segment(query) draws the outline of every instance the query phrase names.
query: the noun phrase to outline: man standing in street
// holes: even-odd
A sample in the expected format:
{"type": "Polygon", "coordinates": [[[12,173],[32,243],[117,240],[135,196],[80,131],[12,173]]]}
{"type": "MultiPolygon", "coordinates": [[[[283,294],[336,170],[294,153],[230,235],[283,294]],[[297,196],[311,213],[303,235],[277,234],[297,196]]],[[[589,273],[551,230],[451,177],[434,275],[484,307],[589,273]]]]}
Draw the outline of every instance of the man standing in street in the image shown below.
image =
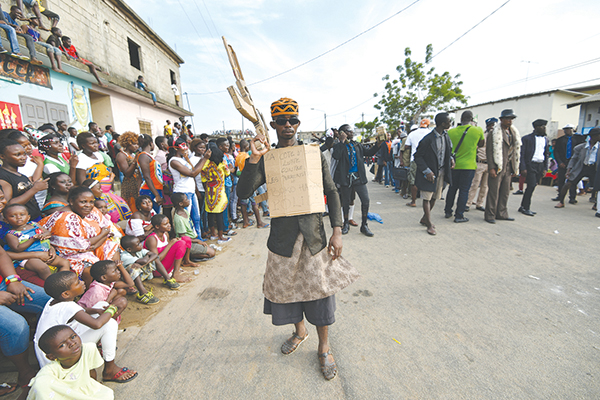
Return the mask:
{"type": "Polygon", "coordinates": [[[464,215],[467,205],[468,196],[471,185],[477,166],[476,157],[478,148],[484,147],[485,142],[483,129],[475,125],[473,121],[473,113],[470,111],[464,111],[461,116],[461,125],[448,131],[448,137],[452,143],[455,165],[451,172],[452,174],[452,183],[449,188],[446,196],[445,211],[445,217],[449,219],[452,215],[452,210],[457,190],[459,193],[456,208],[454,223],[458,223],[470,221],[464,215]]]}
{"type": "MultiPolygon", "coordinates": [[[[468,197],[467,206],[464,211],[468,211],[471,205],[475,204],[477,210],[481,211],[485,211],[484,204],[488,190],[488,168],[487,163],[486,148],[484,143],[484,146],[477,149],[477,154],[476,158],[477,166],[468,197]],[[474,202],[476,195],[478,200],[474,202]]],[[[487,141],[491,132],[492,132],[498,119],[493,117],[486,120],[486,125],[485,140],[487,141]]]]}
{"type": "Polygon", "coordinates": [[[428,128],[430,123],[430,119],[424,118],[420,123],[420,128],[413,131],[412,128],[405,144],[405,148],[410,154],[410,167],[408,175],[408,180],[411,187],[411,202],[405,204],[410,207],[416,207],[416,201],[418,189],[415,184],[416,170],[416,164],[414,161],[414,157],[420,142],[430,131],[428,128]]]}
{"type": "Polygon", "coordinates": [[[353,140],[353,131],[349,124],[345,124],[339,127],[338,133],[340,142],[334,145],[332,157],[339,162],[334,175],[334,182],[340,186],[340,191],[344,220],[342,230],[342,234],[347,234],[350,226],[349,217],[349,211],[352,189],[359,196],[361,203],[362,220],[360,232],[369,237],[375,236],[368,227],[367,220],[370,202],[367,185],[368,181],[365,171],[364,156],[370,157],[375,154],[379,149],[385,145],[378,141],[369,149],[365,150],[361,144],[353,140]]]}
{"type": "MultiPolygon", "coordinates": [[[[326,160],[321,154],[321,172],[324,192],[326,196],[333,233],[328,245],[321,213],[306,214],[276,218],[272,218],[270,234],[267,244],[269,250],[263,284],[264,304],[264,314],[270,314],[274,325],[294,324],[296,330],[281,348],[282,354],[291,354],[309,336],[303,317],[316,326],[319,341],[318,356],[322,373],[326,380],[334,379],[338,371],[328,341],[328,327],[335,322],[335,294],[356,280],[360,274],[341,256],[342,246],[340,203],[336,187],[331,177],[326,160]]],[[[240,177],[237,189],[239,198],[249,198],[256,189],[266,181],[263,155],[270,151],[270,144],[262,134],[251,140],[251,154],[240,177]],[[256,141],[261,141],[262,148],[257,150],[256,141]]],[[[279,148],[298,145],[296,134],[299,125],[297,101],[287,98],[282,98],[271,104],[272,121],[269,125],[276,130],[279,148]]]]}
{"type": "MultiPolygon", "coordinates": [[[[573,150],[577,144],[576,138],[573,136],[574,128],[573,124],[568,124],[563,127],[564,135],[560,137],[556,140],[556,144],[554,148],[554,156],[555,160],[558,165],[557,179],[558,187],[558,193],[560,193],[565,183],[567,167],[572,156],[573,150]]],[[[576,185],[570,188],[569,196],[571,205],[576,203],[577,188],[576,185]]],[[[557,195],[557,197],[552,199],[552,201],[559,201],[561,196],[557,195]]]]}
{"type": "Polygon", "coordinates": [[[522,142],[520,162],[520,172],[521,176],[525,176],[527,186],[522,199],[521,205],[518,211],[527,216],[534,216],[536,213],[530,210],[532,194],[538,183],[545,174],[547,169],[549,154],[549,144],[546,135],[546,129],[547,121],[542,119],[537,119],[532,123],[534,132],[523,137],[522,142]]]}
{"type": "Polygon", "coordinates": [[[452,177],[451,170],[454,166],[451,154],[452,149],[451,142],[446,133],[450,126],[450,119],[448,113],[438,113],[435,118],[436,127],[420,141],[418,148],[414,156],[414,161],[416,165],[415,185],[421,192],[421,196],[423,200],[423,208],[424,214],[420,222],[423,225],[427,226],[427,232],[431,235],[436,235],[436,231],[435,227],[431,222],[431,212],[437,199],[440,199],[442,194],[444,180],[452,185],[452,177]]]}
{"type": "Polygon", "coordinates": [[[488,138],[486,146],[489,176],[488,181],[488,190],[484,218],[486,222],[494,224],[497,220],[515,221],[508,214],[507,204],[510,192],[510,188],[511,178],[515,175],[518,170],[519,165],[521,141],[518,130],[512,126],[512,122],[516,117],[512,109],[506,109],[501,112],[500,121],[496,126],[488,138]]]}
{"type": "Polygon", "coordinates": [[[565,208],[564,200],[567,192],[572,187],[576,187],[583,177],[589,177],[589,182],[594,183],[596,171],[596,164],[598,160],[598,152],[600,137],[600,128],[594,128],[589,131],[589,142],[580,143],[573,149],[573,153],[568,165],[566,173],[567,180],[558,196],[559,202],[554,208],[565,208]]]}

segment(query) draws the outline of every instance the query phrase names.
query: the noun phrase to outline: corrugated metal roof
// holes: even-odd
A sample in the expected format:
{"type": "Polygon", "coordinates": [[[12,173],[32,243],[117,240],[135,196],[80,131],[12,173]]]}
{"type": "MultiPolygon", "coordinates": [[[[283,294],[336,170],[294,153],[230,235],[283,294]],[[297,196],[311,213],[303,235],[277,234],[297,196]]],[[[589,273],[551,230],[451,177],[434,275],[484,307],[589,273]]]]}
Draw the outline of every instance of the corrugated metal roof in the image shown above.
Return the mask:
{"type": "Polygon", "coordinates": [[[580,99],[570,103],[567,103],[567,108],[570,108],[586,103],[600,102],[600,93],[598,93],[588,97],[580,99]]]}

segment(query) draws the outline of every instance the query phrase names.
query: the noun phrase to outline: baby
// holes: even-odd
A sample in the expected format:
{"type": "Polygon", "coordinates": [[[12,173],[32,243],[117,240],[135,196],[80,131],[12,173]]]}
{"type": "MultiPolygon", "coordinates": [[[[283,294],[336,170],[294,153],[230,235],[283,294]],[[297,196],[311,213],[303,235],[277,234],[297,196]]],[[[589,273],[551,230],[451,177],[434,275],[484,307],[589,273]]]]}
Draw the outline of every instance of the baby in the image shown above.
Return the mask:
{"type": "Polygon", "coordinates": [[[100,199],[95,199],[94,205],[102,214],[109,228],[111,233],[114,235],[109,239],[118,243],[124,235],[123,231],[117,224],[113,223],[108,213],[108,205],[106,200],[100,199]]]}
{"type": "Polygon", "coordinates": [[[11,225],[12,229],[8,231],[5,237],[5,250],[17,253],[26,252],[43,252],[48,254],[48,259],[31,258],[27,260],[19,261],[14,261],[15,267],[23,266],[26,270],[35,272],[44,282],[52,273],[51,266],[53,270],[70,271],[70,262],[62,257],[57,256],[55,251],[48,239],[52,235],[36,223],[30,221],[30,216],[29,212],[25,206],[20,204],[9,204],[3,210],[4,221],[11,225]]]}
{"type": "Polygon", "coordinates": [[[67,325],[58,325],[50,328],[43,333],[39,340],[39,345],[46,357],[53,362],[44,366],[31,381],[29,385],[31,389],[28,395],[27,400],[64,399],[87,399],[110,400],[114,399],[113,390],[99,383],[96,379],[96,369],[105,363],[94,343],[83,343],[80,337],[67,325]]]}

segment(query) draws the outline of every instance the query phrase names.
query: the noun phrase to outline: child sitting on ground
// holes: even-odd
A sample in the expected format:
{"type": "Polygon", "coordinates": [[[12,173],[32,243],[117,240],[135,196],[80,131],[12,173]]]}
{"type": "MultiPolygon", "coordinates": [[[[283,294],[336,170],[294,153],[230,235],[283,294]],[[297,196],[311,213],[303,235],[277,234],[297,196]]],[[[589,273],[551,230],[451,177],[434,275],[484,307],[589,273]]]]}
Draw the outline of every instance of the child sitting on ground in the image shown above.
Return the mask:
{"type": "Polygon", "coordinates": [[[154,253],[158,254],[160,260],[163,264],[167,272],[172,274],[176,281],[181,283],[191,281],[191,277],[185,279],[180,275],[184,272],[181,267],[198,267],[199,265],[189,261],[189,252],[191,248],[191,239],[185,235],[180,238],[169,239],[169,233],[171,230],[171,225],[168,218],[162,214],[156,214],[152,219],[153,232],[146,239],[144,243],[145,248],[154,253]]]}
{"type": "Polygon", "coordinates": [[[137,376],[137,372],[117,366],[114,361],[116,354],[118,325],[114,317],[119,316],[127,305],[127,300],[123,297],[117,297],[109,304],[105,302],[99,302],[92,308],[85,309],[73,301],[77,297],[82,295],[85,290],[85,284],[78,278],[77,274],[71,271],[61,271],[52,275],[46,280],[45,289],[46,293],[52,297],[46,305],[39,318],[37,329],[34,336],[34,345],[36,356],[41,367],[46,366],[50,361],[39,348],[40,339],[43,333],[53,326],[65,324],[70,326],[81,338],[84,343],[94,343],[101,342],[105,363],[102,377],[104,381],[128,382],[137,376]]]}
{"type": "MultiPolygon", "coordinates": [[[[94,280],[90,285],[88,289],[77,303],[84,308],[93,308],[98,302],[103,301],[110,303],[118,296],[124,297],[127,293],[127,288],[134,286],[133,280],[123,266],[122,262],[117,263],[112,260],[105,260],[97,262],[90,267],[90,274],[94,280]]],[[[116,319],[119,324],[120,317],[116,319]]]]}
{"type": "Polygon", "coordinates": [[[50,253],[52,248],[53,257],[46,261],[36,258],[20,261],[14,261],[15,267],[21,266],[27,270],[35,272],[44,282],[52,273],[51,266],[53,270],[70,271],[70,262],[63,258],[57,256],[48,239],[51,235],[48,231],[42,228],[36,223],[30,221],[30,215],[28,210],[23,204],[9,204],[3,210],[4,221],[11,225],[12,229],[7,232],[4,239],[7,244],[4,246],[6,250],[17,253],[26,252],[45,252],[50,253]]]}
{"type": "Polygon", "coordinates": [[[209,247],[201,240],[197,238],[197,234],[192,227],[189,214],[185,208],[190,206],[190,201],[185,193],[172,193],[171,199],[175,209],[173,220],[174,229],[176,237],[188,236],[191,240],[191,246],[189,258],[194,261],[205,261],[213,258],[215,254],[215,250],[213,248],[209,247]]]}
{"type": "Polygon", "coordinates": [[[82,339],[67,325],[62,324],[50,328],[42,334],[39,340],[39,344],[47,359],[52,360],[49,364],[45,365],[30,382],[31,389],[28,395],[27,400],[68,399],[113,400],[114,396],[113,390],[99,383],[96,379],[96,368],[103,366],[103,361],[94,343],[82,343],[82,339]]]}
{"type": "Polygon", "coordinates": [[[144,286],[142,282],[145,280],[151,279],[155,276],[163,276],[163,285],[174,291],[180,288],[180,284],[173,278],[171,278],[159,258],[158,254],[154,253],[142,248],[142,244],[137,236],[124,236],[121,240],[121,246],[124,250],[121,254],[122,263],[130,274],[138,290],[136,297],[138,301],[144,304],[157,304],[160,300],[152,294],[152,290],[148,291],[144,286]]]}
{"type": "Polygon", "coordinates": [[[128,221],[125,230],[125,234],[138,237],[143,242],[149,234],[152,233],[153,229],[151,222],[152,217],[157,214],[153,209],[152,199],[147,195],[140,195],[135,201],[136,207],[138,211],[134,212],[128,221]]]}

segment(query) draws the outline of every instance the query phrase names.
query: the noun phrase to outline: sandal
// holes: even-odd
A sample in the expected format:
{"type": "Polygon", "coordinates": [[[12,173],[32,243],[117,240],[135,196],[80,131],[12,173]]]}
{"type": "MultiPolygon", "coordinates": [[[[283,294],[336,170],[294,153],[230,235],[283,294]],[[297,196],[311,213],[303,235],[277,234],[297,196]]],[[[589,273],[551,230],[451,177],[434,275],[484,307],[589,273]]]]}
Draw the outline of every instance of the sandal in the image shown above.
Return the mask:
{"type": "Polygon", "coordinates": [[[337,374],[337,366],[335,360],[329,364],[328,360],[328,356],[333,354],[332,353],[330,348],[326,353],[320,354],[318,356],[321,367],[321,371],[323,375],[326,380],[330,380],[334,378],[337,374]]]}
{"type": "Polygon", "coordinates": [[[16,391],[18,388],[17,384],[11,383],[13,384],[3,383],[1,384],[0,385],[0,390],[6,390],[4,393],[0,394],[0,397],[10,394],[16,391]]]}
{"type": "Polygon", "coordinates": [[[309,336],[308,331],[307,331],[305,336],[303,338],[299,336],[296,332],[293,332],[291,337],[285,341],[281,347],[281,351],[284,355],[288,355],[292,353],[297,349],[299,345],[305,341],[308,337],[309,336]],[[294,343],[293,341],[294,337],[300,341],[298,343],[294,343]]]}
{"type": "Polygon", "coordinates": [[[103,379],[104,382],[109,382],[126,383],[134,379],[138,376],[137,372],[132,376],[129,378],[124,380],[120,380],[117,378],[119,378],[127,372],[129,372],[129,370],[127,367],[123,367],[120,371],[115,374],[112,379],[103,379]]]}

